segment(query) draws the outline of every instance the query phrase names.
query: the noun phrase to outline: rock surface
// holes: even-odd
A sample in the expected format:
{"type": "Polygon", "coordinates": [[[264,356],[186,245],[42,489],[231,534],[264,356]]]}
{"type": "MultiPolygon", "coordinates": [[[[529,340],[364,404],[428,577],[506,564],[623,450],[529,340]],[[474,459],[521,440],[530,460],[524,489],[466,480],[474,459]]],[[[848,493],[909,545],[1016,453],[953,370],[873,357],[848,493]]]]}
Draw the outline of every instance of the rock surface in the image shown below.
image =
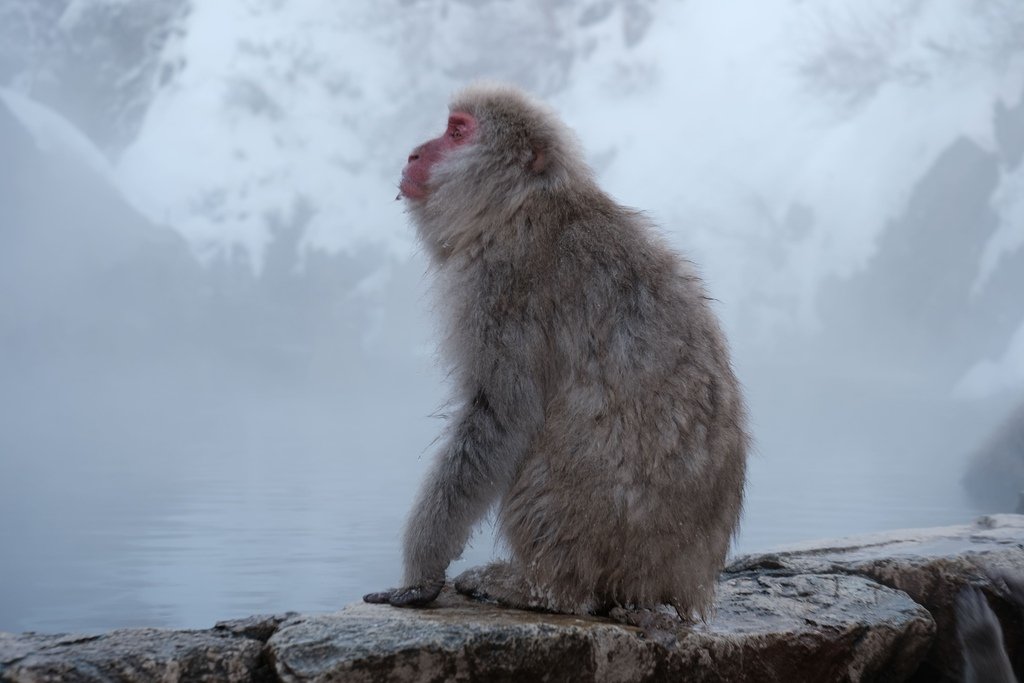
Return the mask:
{"type": "Polygon", "coordinates": [[[1008,652],[1017,674],[1024,671],[1024,615],[998,579],[1000,574],[1024,575],[1024,515],[1005,514],[982,517],[972,524],[917,530],[907,530],[850,537],[827,543],[804,543],[770,553],[739,558],[726,571],[731,573],[751,572],[772,575],[800,575],[810,573],[836,573],[860,575],[904,592],[930,612],[937,625],[936,638],[926,659],[912,681],[962,681],[962,658],[957,641],[953,606],[957,594],[967,584],[980,588],[1000,619],[1008,652]]]}
{"type": "Polygon", "coordinates": [[[1024,515],[997,515],[963,526],[868,535],[806,545],[736,559],[721,578],[714,617],[707,623],[684,626],[662,614],[650,621],[633,612],[642,629],[609,620],[517,611],[470,601],[447,590],[434,608],[415,610],[359,603],[334,614],[257,616],[220,623],[208,631],[121,630],[98,636],[0,634],[0,681],[7,683],[45,681],[470,681],[478,680],[607,681],[687,680],[698,681],[959,681],[963,664],[955,634],[954,598],[966,584],[980,588],[1002,624],[1009,656],[1018,673],[1024,670],[1024,596],[1013,595],[1000,576],[1024,577],[1024,515]]]}
{"type": "Polygon", "coordinates": [[[219,631],[170,631],[154,629],[116,630],[102,636],[54,636],[35,634],[15,635],[0,633],[0,681],[34,682],[41,681],[57,681],[70,683],[100,681],[180,681],[243,682],[273,680],[265,661],[264,646],[259,641],[219,631]]]}
{"type": "Polygon", "coordinates": [[[662,632],[652,641],[639,629],[604,620],[521,612],[471,602],[447,591],[434,609],[404,610],[378,605],[353,605],[336,614],[286,622],[268,643],[278,675],[285,681],[473,681],[534,680],[557,681],[641,681],[674,678],[696,681],[903,680],[913,672],[930,644],[934,627],[929,614],[902,594],[859,577],[808,575],[788,577],[741,576],[728,578],[720,583],[716,616],[707,623],[662,632]]]}

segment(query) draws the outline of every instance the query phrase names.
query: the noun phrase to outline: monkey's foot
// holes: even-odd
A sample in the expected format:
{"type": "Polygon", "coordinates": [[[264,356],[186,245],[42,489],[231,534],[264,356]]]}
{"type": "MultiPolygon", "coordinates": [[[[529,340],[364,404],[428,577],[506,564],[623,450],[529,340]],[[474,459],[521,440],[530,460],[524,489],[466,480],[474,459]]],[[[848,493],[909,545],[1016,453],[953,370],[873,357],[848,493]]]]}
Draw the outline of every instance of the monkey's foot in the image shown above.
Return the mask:
{"type": "Polygon", "coordinates": [[[421,607],[433,602],[439,594],[443,585],[443,581],[428,583],[366,594],[363,598],[364,602],[375,604],[388,604],[398,607],[421,607]]]}
{"type": "Polygon", "coordinates": [[[468,569],[454,579],[454,587],[460,593],[477,601],[494,603],[513,608],[562,613],[587,614],[591,611],[589,605],[571,604],[556,600],[552,591],[533,586],[507,562],[495,562],[484,566],[468,569]]]}
{"type": "Polygon", "coordinates": [[[612,608],[608,613],[608,617],[620,623],[637,627],[642,630],[644,638],[658,643],[666,647],[674,647],[678,642],[678,631],[687,625],[688,621],[684,619],[671,606],[663,605],[655,608],[626,608],[619,606],[612,608]]]}
{"type": "Polygon", "coordinates": [[[476,601],[494,603],[501,603],[502,601],[490,591],[495,591],[494,584],[494,568],[497,563],[489,565],[470,568],[455,578],[453,584],[456,591],[476,601]]]}

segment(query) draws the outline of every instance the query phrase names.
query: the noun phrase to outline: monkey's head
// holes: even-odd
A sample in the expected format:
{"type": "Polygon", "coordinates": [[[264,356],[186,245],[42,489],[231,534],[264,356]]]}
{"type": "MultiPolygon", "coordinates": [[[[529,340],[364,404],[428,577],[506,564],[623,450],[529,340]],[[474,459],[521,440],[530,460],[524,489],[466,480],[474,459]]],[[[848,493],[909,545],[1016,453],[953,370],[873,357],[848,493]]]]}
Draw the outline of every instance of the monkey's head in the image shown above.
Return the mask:
{"type": "MultiPolygon", "coordinates": [[[[437,227],[427,232],[446,231],[449,242],[458,223],[464,233],[467,223],[506,221],[539,194],[591,182],[589,169],[583,160],[574,136],[548,108],[511,86],[479,84],[468,87],[453,98],[445,133],[413,149],[403,170],[400,190],[423,232],[425,223],[433,223],[437,227]]],[[[442,235],[432,234],[427,236],[438,240],[442,235]]]]}

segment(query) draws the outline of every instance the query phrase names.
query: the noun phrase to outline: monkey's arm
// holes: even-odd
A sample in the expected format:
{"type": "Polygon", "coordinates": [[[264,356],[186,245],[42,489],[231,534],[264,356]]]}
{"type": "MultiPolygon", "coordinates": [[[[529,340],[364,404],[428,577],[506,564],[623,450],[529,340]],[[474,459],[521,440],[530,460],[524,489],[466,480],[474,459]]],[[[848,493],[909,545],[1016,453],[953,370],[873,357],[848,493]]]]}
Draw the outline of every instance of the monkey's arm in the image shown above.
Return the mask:
{"type": "Polygon", "coordinates": [[[402,606],[418,606],[434,601],[443,586],[447,567],[462,551],[475,524],[499,495],[507,489],[532,436],[542,420],[538,394],[528,375],[510,372],[505,381],[489,380],[490,390],[478,389],[472,399],[464,406],[453,430],[422,486],[406,527],[404,539],[405,584],[403,588],[365,595],[364,601],[402,606]]]}

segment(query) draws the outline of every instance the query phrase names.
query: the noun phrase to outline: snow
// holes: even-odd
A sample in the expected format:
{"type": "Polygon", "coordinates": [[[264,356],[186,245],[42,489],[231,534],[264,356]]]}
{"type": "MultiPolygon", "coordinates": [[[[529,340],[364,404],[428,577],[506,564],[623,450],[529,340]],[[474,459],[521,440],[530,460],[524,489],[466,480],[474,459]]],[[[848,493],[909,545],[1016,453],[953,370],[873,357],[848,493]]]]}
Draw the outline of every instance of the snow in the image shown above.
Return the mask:
{"type": "MultiPolygon", "coordinates": [[[[754,337],[794,323],[814,329],[818,286],[828,277],[852,275],[868,262],[885,227],[901,214],[915,185],[947,147],[962,136],[989,150],[993,148],[993,106],[1019,96],[1024,84],[1024,64],[1015,27],[1024,27],[1024,8],[996,0],[979,7],[954,0],[797,3],[790,0],[748,0],[740,7],[707,0],[658,4],[651,29],[636,46],[624,38],[625,4],[589,24],[571,7],[550,8],[542,3],[437,3],[340,7],[327,0],[259,4],[227,0],[194,5],[184,37],[172,45],[186,66],[154,99],[138,138],[116,162],[117,183],[153,220],[177,227],[201,255],[213,256],[243,244],[257,267],[271,237],[267,216],[288,217],[304,201],[314,209],[303,239],[304,247],[339,251],[375,244],[404,260],[417,249],[400,204],[393,201],[398,173],[409,148],[441,124],[446,94],[474,76],[523,80],[546,96],[577,131],[606,188],[623,203],[645,209],[702,267],[730,328],[745,316],[754,337]],[[566,54],[571,61],[564,74],[558,65],[566,54]]],[[[1002,256],[1024,244],[1020,170],[1007,174],[992,204],[1003,222],[978,262],[978,287],[983,286],[1002,256]]],[[[997,365],[1017,368],[1012,351],[997,365]]]]}
{"type": "MultiPolygon", "coordinates": [[[[917,74],[914,78],[886,80],[854,109],[834,106],[807,87],[798,68],[823,20],[808,7],[779,0],[759,3],[741,14],[706,1],[667,7],[657,27],[632,57],[648,65],[653,76],[641,91],[609,97],[601,78],[575,83],[560,101],[588,147],[615,152],[601,179],[625,203],[648,208],[708,270],[714,290],[733,303],[755,291],[782,303],[806,326],[814,325],[814,293],[824,277],[855,273],[873,255],[878,235],[904,208],[912,188],[947,146],[963,135],[990,149],[992,145],[992,107],[1004,92],[1021,92],[1021,69],[992,67],[981,56],[949,65],[934,44],[979,42],[979,21],[966,21],[966,9],[954,4],[876,3],[860,14],[892,30],[888,39],[878,38],[893,71],[917,74]],[[789,234],[785,216],[796,206],[807,208],[816,220],[810,234],[789,234]]],[[[609,74],[623,57],[608,50],[595,58],[593,74],[609,74]]],[[[829,24],[853,23],[853,30],[870,30],[841,11],[829,24]]],[[[848,3],[832,2],[833,10],[847,7],[848,3]]],[[[855,40],[841,35],[832,40],[855,40]]]]}
{"type": "Polygon", "coordinates": [[[88,10],[98,5],[111,6],[125,5],[133,0],[70,0],[67,6],[62,13],[59,22],[62,28],[67,28],[75,25],[79,23],[88,10]]]}
{"type": "Polygon", "coordinates": [[[1024,385],[1024,324],[1022,324],[1014,334],[1004,355],[997,359],[982,359],[970,368],[954,389],[954,396],[966,399],[976,399],[985,398],[1002,393],[1011,394],[1024,385]]]}
{"type": "Polygon", "coordinates": [[[978,277],[973,286],[974,293],[982,290],[1002,259],[1024,246],[1024,164],[1009,172],[1004,171],[992,200],[992,206],[999,217],[999,227],[989,240],[981,257],[978,277]]]}
{"type": "MultiPolygon", "coordinates": [[[[364,93],[353,56],[381,50],[380,44],[369,46],[361,26],[329,10],[334,4],[313,1],[282,7],[263,6],[253,11],[241,3],[207,3],[194,7],[189,29],[179,48],[187,64],[173,85],[158,94],[138,138],[118,161],[119,183],[146,208],[151,218],[179,228],[202,255],[213,255],[235,244],[246,246],[258,264],[269,237],[268,215],[288,216],[299,201],[315,197],[317,213],[307,230],[307,238],[326,248],[337,249],[367,241],[382,242],[398,254],[408,255],[412,243],[395,209],[383,217],[380,207],[388,206],[397,183],[365,160],[372,159],[373,146],[366,141],[373,119],[361,120],[362,112],[380,111],[374,101],[384,93],[364,93]],[[313,20],[334,13],[335,21],[313,20]]],[[[372,64],[375,71],[396,67],[379,53],[372,64]]]]}
{"type": "Polygon", "coordinates": [[[32,137],[37,147],[44,152],[67,157],[92,169],[109,181],[113,182],[114,176],[113,170],[101,151],[72,123],[56,112],[42,104],[31,99],[12,89],[0,88],[0,99],[32,137]]]}

